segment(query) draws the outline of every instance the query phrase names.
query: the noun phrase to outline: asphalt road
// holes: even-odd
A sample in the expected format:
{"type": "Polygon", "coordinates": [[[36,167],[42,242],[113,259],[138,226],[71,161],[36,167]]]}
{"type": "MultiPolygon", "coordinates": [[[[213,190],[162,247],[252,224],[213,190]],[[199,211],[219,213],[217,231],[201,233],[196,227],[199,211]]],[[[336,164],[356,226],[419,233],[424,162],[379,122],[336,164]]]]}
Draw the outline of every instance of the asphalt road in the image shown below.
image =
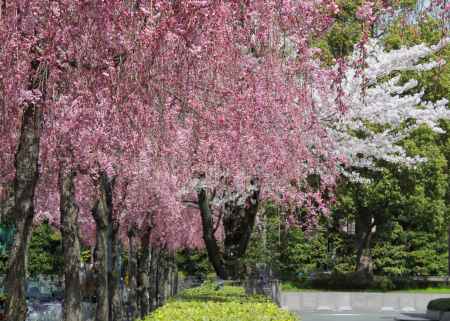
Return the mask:
{"type": "Polygon", "coordinates": [[[395,313],[338,313],[328,312],[330,313],[324,312],[304,312],[300,314],[301,321],[393,321],[395,316],[399,315],[395,313]]]}

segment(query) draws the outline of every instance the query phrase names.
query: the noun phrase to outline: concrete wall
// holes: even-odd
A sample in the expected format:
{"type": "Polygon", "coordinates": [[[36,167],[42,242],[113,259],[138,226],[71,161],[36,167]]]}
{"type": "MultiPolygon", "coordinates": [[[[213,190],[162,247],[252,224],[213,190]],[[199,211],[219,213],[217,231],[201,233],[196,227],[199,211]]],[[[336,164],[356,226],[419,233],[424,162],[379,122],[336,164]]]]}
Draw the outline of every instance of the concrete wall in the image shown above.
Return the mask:
{"type": "Polygon", "coordinates": [[[425,312],[428,302],[437,298],[450,298],[450,294],[432,294],[416,293],[396,292],[386,293],[352,292],[334,292],[307,291],[303,292],[285,292],[281,293],[281,307],[282,307],[294,312],[309,311],[332,311],[345,312],[347,311],[356,312],[425,312]]]}

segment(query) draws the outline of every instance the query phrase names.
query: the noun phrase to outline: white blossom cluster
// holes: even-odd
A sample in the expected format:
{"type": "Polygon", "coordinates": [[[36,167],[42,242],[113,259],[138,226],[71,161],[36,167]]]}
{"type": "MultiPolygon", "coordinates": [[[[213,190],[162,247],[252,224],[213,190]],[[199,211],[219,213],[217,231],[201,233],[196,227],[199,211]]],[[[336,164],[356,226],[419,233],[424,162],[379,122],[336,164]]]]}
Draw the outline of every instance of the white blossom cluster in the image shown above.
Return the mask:
{"type": "MultiPolygon", "coordinates": [[[[330,135],[334,138],[337,143],[335,153],[344,156],[347,161],[346,168],[365,168],[376,170],[375,160],[383,160],[408,166],[412,166],[425,159],[417,157],[409,157],[398,142],[407,136],[413,129],[422,124],[426,124],[435,132],[443,132],[438,123],[439,119],[450,119],[450,110],[445,99],[435,102],[424,101],[423,92],[415,93],[410,93],[419,83],[415,80],[410,80],[405,83],[400,83],[399,71],[424,71],[433,69],[445,63],[427,59],[433,54],[450,44],[450,38],[445,38],[434,46],[417,45],[409,48],[404,48],[386,52],[379,41],[371,39],[366,46],[366,68],[359,70],[355,68],[348,68],[344,75],[340,97],[347,109],[344,113],[338,114],[332,109],[338,95],[338,90],[333,87],[333,94],[327,95],[319,90],[314,93],[314,100],[320,112],[320,118],[329,130],[330,135]]],[[[354,66],[359,62],[362,54],[361,49],[356,49],[350,58],[349,65],[354,66]]],[[[342,173],[352,180],[363,182],[362,178],[357,173],[342,169],[342,173]]]]}

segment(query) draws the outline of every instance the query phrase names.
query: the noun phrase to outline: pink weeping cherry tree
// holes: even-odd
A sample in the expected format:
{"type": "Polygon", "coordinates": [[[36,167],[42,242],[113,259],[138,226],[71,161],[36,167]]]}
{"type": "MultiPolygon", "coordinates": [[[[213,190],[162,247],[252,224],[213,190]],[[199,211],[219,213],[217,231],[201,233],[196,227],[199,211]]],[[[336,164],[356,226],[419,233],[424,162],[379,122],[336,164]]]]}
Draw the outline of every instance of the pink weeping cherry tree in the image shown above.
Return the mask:
{"type": "MultiPolygon", "coordinates": [[[[162,38],[149,39],[145,35],[152,24],[137,4],[120,1],[105,2],[63,1],[14,1],[2,3],[0,21],[0,35],[3,44],[0,53],[2,65],[1,81],[2,133],[1,156],[2,173],[1,177],[2,193],[14,203],[9,214],[17,230],[9,261],[6,282],[7,295],[7,318],[13,320],[25,320],[26,314],[25,289],[26,257],[35,211],[36,194],[39,204],[56,205],[60,210],[60,223],[64,238],[66,279],[65,320],[79,320],[78,274],[74,272],[79,268],[78,221],[78,207],[90,210],[82,212],[84,222],[94,222],[99,275],[97,320],[111,320],[112,316],[108,286],[112,283],[106,269],[109,252],[108,236],[118,220],[113,198],[116,180],[122,191],[126,189],[129,164],[137,155],[141,145],[153,133],[148,129],[159,128],[164,110],[155,105],[155,90],[145,80],[151,76],[151,72],[160,73],[159,68],[151,68],[162,38]],[[90,180],[80,179],[84,184],[76,192],[74,180],[77,174],[88,175],[90,180]],[[78,204],[74,196],[77,192],[82,203],[78,204]],[[40,190],[35,191],[40,177],[40,190]],[[88,219],[87,213],[92,214],[93,221],[88,219]]],[[[163,33],[172,27],[163,23],[155,27],[163,33]]],[[[45,215],[55,215],[48,207],[45,215]]]]}
{"type": "Polygon", "coordinates": [[[310,224],[315,220],[315,211],[326,211],[328,199],[324,196],[334,187],[336,174],[336,157],[331,153],[332,141],[318,119],[312,100],[312,87],[333,85],[334,79],[313,60],[314,51],[309,44],[309,39],[326,31],[332,22],[332,16],[338,9],[332,1],[255,1],[223,3],[205,7],[191,25],[199,24],[190,35],[188,43],[179,35],[172,36],[187,49],[186,54],[178,58],[176,71],[190,76],[188,82],[174,84],[177,94],[171,96],[172,102],[186,114],[180,121],[185,132],[182,146],[189,157],[181,162],[190,163],[190,186],[186,188],[186,202],[199,209],[202,220],[203,239],[211,262],[218,276],[224,279],[237,278],[240,272],[239,260],[246,251],[261,200],[268,199],[283,202],[295,202],[308,209],[310,224]],[[307,180],[312,174],[320,177],[320,189],[308,185],[307,180]],[[322,75],[322,82],[313,82],[317,74],[322,75]],[[214,15],[215,19],[206,18],[214,15]]]}

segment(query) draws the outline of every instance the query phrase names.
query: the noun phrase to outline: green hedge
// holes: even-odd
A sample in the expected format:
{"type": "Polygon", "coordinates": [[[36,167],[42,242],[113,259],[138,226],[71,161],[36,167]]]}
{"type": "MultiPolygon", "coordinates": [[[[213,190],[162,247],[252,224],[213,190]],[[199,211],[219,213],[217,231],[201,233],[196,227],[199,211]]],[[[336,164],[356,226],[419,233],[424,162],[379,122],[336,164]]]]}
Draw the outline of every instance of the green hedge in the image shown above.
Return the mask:
{"type": "Polygon", "coordinates": [[[211,284],[197,288],[191,289],[185,291],[178,297],[169,301],[167,304],[153,312],[151,315],[144,319],[144,321],[298,321],[299,319],[289,312],[281,309],[264,297],[258,296],[246,296],[243,289],[240,287],[225,286],[222,290],[216,290],[211,284]]]}
{"type": "Polygon", "coordinates": [[[436,299],[429,302],[427,308],[428,310],[445,311],[450,311],[450,298],[443,298],[439,299],[436,299]]]}

